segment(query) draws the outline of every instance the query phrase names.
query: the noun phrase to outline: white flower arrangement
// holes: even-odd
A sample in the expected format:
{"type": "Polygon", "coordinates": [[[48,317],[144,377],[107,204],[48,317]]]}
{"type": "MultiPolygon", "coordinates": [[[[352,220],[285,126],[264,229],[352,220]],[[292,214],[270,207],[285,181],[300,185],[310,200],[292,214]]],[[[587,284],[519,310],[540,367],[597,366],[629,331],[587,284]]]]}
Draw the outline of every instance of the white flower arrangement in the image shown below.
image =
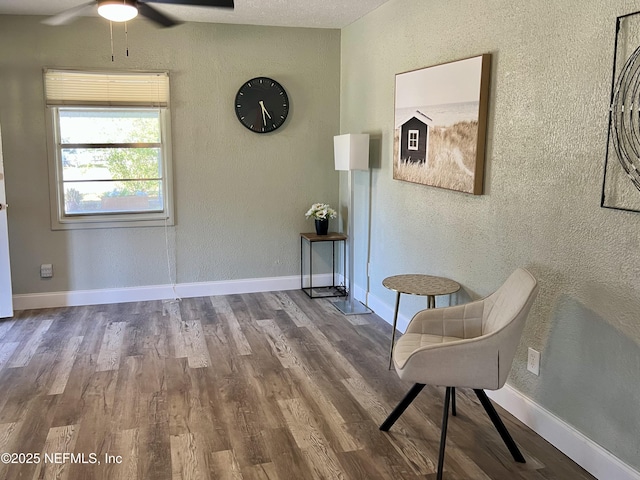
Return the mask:
{"type": "Polygon", "coordinates": [[[311,218],[319,220],[327,220],[330,218],[336,218],[337,214],[335,210],[331,208],[328,204],[320,203],[316,203],[311,206],[311,208],[306,212],[305,216],[307,219],[311,218]]]}

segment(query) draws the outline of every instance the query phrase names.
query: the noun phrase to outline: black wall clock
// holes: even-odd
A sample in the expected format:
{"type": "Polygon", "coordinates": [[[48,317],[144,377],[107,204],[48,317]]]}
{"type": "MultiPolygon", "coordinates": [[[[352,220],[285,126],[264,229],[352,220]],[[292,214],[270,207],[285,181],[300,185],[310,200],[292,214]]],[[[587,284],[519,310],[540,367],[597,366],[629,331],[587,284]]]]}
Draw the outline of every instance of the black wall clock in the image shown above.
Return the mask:
{"type": "Polygon", "coordinates": [[[240,122],[251,131],[258,133],[267,133],[278,129],[286,120],[289,109],[289,101],[285,89],[276,81],[266,77],[257,77],[246,82],[239,89],[235,99],[235,112],[240,122]]]}

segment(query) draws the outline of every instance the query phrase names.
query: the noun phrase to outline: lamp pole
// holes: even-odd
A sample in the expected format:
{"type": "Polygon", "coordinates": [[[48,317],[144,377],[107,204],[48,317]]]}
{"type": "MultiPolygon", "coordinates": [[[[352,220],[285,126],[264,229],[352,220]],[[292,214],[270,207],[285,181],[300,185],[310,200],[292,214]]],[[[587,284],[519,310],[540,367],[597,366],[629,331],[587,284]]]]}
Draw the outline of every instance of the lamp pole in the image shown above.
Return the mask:
{"type": "Polygon", "coordinates": [[[351,315],[368,314],[373,312],[369,308],[354,298],[355,275],[354,271],[355,267],[354,250],[354,232],[355,228],[354,215],[354,190],[353,185],[354,169],[349,169],[348,174],[349,206],[348,215],[348,261],[349,267],[347,296],[346,300],[338,300],[333,302],[334,306],[345,315],[351,315]]]}

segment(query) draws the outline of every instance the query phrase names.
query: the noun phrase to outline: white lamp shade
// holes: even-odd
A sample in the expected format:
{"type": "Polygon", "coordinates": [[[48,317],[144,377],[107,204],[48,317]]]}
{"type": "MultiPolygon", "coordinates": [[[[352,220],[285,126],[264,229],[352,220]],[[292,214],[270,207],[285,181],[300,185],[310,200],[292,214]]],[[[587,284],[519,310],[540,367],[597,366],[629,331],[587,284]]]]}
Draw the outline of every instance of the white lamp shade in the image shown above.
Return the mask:
{"type": "Polygon", "coordinates": [[[359,170],[369,170],[369,134],[343,134],[345,135],[334,136],[334,151],[335,169],[340,171],[359,170]]]}

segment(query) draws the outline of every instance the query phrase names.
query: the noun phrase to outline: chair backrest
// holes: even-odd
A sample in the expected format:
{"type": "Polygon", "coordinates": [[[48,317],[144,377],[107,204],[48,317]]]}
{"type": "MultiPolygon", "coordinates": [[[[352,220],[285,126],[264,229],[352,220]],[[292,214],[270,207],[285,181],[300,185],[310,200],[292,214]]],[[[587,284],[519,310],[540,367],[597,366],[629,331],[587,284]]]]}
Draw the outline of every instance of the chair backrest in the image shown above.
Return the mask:
{"type": "Polygon", "coordinates": [[[499,353],[498,364],[499,388],[503,386],[507,379],[526,321],[529,312],[538,292],[537,282],[531,273],[524,269],[518,267],[509,277],[501,287],[484,300],[482,331],[483,335],[491,335],[496,343],[499,353]]]}
{"type": "Polygon", "coordinates": [[[537,292],[537,282],[533,275],[523,268],[519,268],[511,274],[502,286],[498,288],[495,292],[484,299],[484,305],[482,325],[482,334],[485,335],[496,331],[504,327],[518,315],[527,304],[530,307],[537,292]]]}

